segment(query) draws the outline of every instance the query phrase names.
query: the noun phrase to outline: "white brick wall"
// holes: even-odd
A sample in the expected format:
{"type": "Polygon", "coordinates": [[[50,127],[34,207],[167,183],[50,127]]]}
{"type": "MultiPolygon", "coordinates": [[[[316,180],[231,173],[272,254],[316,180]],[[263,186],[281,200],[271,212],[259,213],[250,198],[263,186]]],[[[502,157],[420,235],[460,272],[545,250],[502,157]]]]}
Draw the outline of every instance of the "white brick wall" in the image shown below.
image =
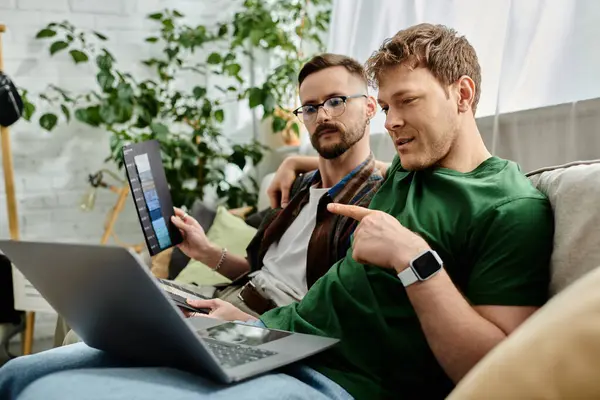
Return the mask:
{"type": "MultiPolygon", "coordinates": [[[[67,20],[79,27],[91,28],[104,33],[111,39],[109,45],[121,64],[135,73],[141,72],[134,62],[149,56],[150,50],[142,40],[152,32],[153,26],[145,17],[148,13],[174,7],[187,15],[188,21],[197,24],[214,22],[225,14],[231,14],[240,2],[235,0],[188,0],[0,0],[0,22],[7,25],[8,31],[3,35],[5,72],[11,76],[17,85],[33,92],[43,90],[49,82],[74,90],[92,86],[95,80],[84,68],[74,67],[66,54],[49,58],[47,44],[34,40],[34,34],[48,22],[67,20]]],[[[21,238],[27,240],[62,241],[98,243],[102,235],[105,218],[117,199],[115,194],[106,190],[99,191],[95,210],[89,214],[80,211],[78,204],[88,188],[87,175],[103,167],[103,159],[109,154],[108,133],[77,123],[61,127],[50,133],[42,132],[36,124],[20,121],[11,128],[12,144],[21,238]]],[[[142,237],[132,202],[129,198],[116,226],[116,232],[122,240],[133,243],[141,243],[142,237]]],[[[4,178],[0,175],[0,238],[8,238],[4,178]]],[[[251,134],[250,120],[246,118],[245,122],[238,120],[225,130],[232,135],[251,134]]],[[[54,333],[37,331],[36,336],[54,333]]]]}

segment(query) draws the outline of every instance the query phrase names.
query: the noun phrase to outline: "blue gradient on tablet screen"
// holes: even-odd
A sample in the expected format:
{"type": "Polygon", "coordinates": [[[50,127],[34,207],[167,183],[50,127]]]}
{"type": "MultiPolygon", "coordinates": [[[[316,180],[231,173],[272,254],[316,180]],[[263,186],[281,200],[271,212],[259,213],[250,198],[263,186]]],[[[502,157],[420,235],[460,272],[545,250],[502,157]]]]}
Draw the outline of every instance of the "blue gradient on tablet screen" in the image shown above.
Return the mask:
{"type": "Polygon", "coordinates": [[[158,242],[161,249],[171,246],[171,241],[168,229],[160,205],[160,201],[155,186],[149,160],[147,154],[141,154],[134,157],[134,160],[142,188],[144,198],[150,217],[153,229],[158,242]]]}

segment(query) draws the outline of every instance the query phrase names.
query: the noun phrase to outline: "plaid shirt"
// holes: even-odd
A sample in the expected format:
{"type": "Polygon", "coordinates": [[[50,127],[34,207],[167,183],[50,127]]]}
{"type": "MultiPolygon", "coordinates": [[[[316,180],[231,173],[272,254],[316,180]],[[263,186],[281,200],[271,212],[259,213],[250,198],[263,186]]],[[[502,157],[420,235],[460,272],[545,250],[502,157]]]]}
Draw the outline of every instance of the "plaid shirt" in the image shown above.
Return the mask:
{"type": "MultiPolygon", "coordinates": [[[[372,153],[362,164],[357,167],[334,186],[320,199],[317,210],[316,224],[308,244],[307,255],[307,283],[308,289],[339,260],[344,257],[351,243],[350,238],[357,225],[356,221],[350,218],[329,213],[326,208],[328,204],[333,202],[367,207],[375,193],[383,182],[383,178],[380,172],[376,169],[372,153]]],[[[271,245],[279,240],[308,202],[310,197],[310,187],[320,187],[322,182],[319,170],[299,176],[294,183],[291,192],[291,200],[285,209],[272,209],[268,210],[257,233],[247,248],[247,256],[253,272],[263,267],[264,256],[271,245]]]]}

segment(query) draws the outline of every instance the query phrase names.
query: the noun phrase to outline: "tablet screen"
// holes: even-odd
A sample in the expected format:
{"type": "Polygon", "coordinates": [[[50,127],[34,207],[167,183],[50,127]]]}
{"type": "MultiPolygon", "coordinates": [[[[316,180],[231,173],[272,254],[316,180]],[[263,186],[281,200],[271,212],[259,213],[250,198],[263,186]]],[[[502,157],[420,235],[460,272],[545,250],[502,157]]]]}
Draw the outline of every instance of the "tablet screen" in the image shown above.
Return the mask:
{"type": "Polygon", "coordinates": [[[149,252],[151,256],[182,242],[180,231],[171,223],[171,216],[174,215],[172,201],[160,153],[160,147],[158,141],[152,140],[129,145],[123,148],[124,160],[131,191],[149,252]]]}

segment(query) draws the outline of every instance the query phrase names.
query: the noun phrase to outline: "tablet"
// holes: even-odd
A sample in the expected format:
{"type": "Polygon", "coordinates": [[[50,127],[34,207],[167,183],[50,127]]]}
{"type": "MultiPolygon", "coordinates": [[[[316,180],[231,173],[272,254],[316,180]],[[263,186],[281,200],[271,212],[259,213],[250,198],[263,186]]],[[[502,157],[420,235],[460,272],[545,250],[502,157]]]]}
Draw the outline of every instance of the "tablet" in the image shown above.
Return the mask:
{"type": "Polygon", "coordinates": [[[171,218],[174,214],[173,206],[164,168],[162,162],[159,143],[155,140],[151,140],[128,145],[123,147],[123,153],[126,172],[132,195],[148,249],[151,257],[182,242],[182,235],[178,228],[171,222],[171,218]]]}

